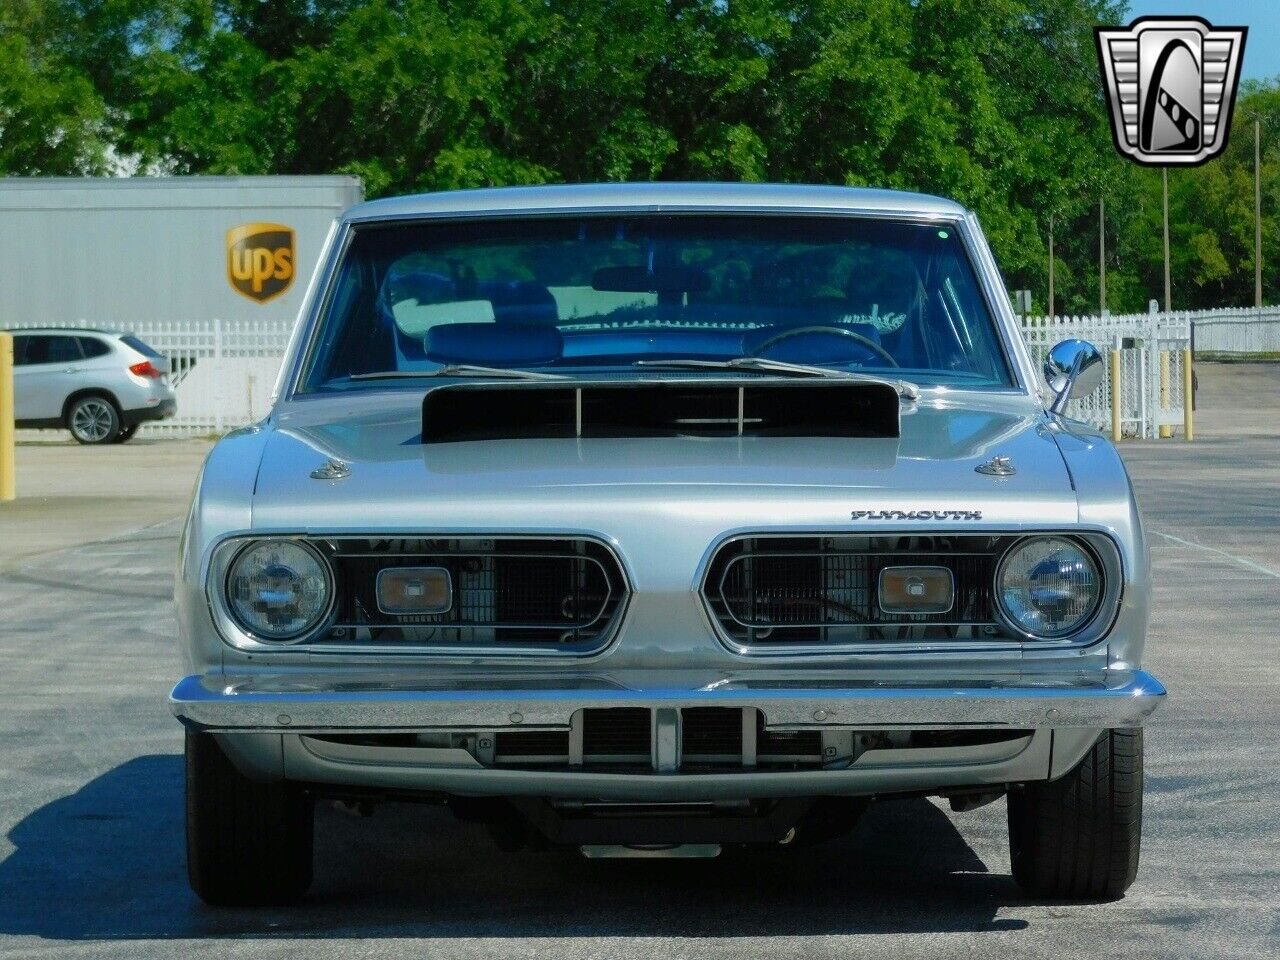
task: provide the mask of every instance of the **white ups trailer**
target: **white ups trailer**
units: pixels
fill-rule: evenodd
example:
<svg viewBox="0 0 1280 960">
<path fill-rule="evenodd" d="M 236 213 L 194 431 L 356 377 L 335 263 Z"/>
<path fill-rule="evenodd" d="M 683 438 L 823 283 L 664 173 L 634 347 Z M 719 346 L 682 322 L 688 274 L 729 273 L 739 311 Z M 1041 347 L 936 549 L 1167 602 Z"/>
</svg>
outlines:
<svg viewBox="0 0 1280 960">
<path fill-rule="evenodd" d="M 133 328 L 158 322 L 223 320 L 293 320 L 331 222 L 343 209 L 363 199 L 360 180 L 345 176 L 263 176 L 259 177 L 0 178 L 0 325 L 81 323 L 100 327 Z"/>
<path fill-rule="evenodd" d="M 0 329 L 39 326 L 81 326 L 134 332 L 171 359 L 179 410 L 174 420 L 147 427 L 148 432 L 177 433 L 218 432 L 261 416 L 268 408 L 270 392 L 288 336 L 332 222 L 346 208 L 363 200 L 361 180 L 347 176 L 250 176 L 244 177 L 0 178 Z"/>
</svg>

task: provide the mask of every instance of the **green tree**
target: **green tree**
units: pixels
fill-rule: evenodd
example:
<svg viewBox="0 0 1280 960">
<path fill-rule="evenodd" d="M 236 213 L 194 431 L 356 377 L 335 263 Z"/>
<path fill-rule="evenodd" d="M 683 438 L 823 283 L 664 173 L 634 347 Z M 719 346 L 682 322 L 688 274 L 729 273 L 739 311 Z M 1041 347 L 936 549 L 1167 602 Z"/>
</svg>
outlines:
<svg viewBox="0 0 1280 960">
<path fill-rule="evenodd" d="M 104 136 L 105 106 L 89 77 L 44 42 L 50 35 L 48 9 L 40 0 L 0 0 L 0 175 L 56 175 L 101 173 L 106 169 L 108 141 Z"/>
<path fill-rule="evenodd" d="M 234 174 L 351 172 L 364 178 L 368 195 L 498 184 L 660 179 L 801 181 L 883 186 L 951 195 L 977 211 L 1012 287 L 1046 290 L 1048 223 L 1054 222 L 1058 309 L 1079 312 L 1098 308 L 1097 202 L 1108 201 L 1108 309 L 1136 310 L 1162 291 L 1159 173 L 1130 164 L 1113 150 L 1094 49 L 1093 26 L 1127 20 L 1120 0 L 535 0 L 0 0 L 0 172 L 98 172 L 115 156 L 149 171 Z M 1268 143 L 1264 167 L 1265 240 L 1273 250 L 1278 236 L 1280 94 L 1274 85 L 1254 85 L 1244 93 L 1227 155 L 1199 169 L 1174 171 L 1170 178 L 1175 306 L 1252 302 L 1252 158 L 1246 116 L 1263 115 Z M 1280 295 L 1280 267 L 1267 262 L 1266 290 Z"/>
</svg>

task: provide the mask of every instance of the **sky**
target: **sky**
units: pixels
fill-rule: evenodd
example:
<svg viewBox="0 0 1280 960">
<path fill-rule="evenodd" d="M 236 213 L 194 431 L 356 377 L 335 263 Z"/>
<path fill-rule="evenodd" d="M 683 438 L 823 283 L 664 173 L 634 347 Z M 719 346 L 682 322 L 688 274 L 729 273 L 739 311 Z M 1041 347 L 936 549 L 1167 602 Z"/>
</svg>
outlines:
<svg viewBox="0 0 1280 960">
<path fill-rule="evenodd" d="M 1270 79 L 1280 75 L 1280 0 L 1129 0 L 1131 20 L 1143 15 L 1173 16 L 1184 14 L 1196 15 L 1215 25 L 1234 26 L 1244 25 L 1249 28 L 1241 74 L 1242 79 Z"/>
</svg>

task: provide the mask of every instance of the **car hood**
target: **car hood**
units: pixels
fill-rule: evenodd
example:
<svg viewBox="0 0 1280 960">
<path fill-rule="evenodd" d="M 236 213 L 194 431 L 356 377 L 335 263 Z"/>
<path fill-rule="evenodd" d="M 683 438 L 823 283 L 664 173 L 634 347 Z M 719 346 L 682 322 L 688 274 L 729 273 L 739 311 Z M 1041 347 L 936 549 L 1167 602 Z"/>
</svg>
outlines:
<svg viewBox="0 0 1280 960">
<path fill-rule="evenodd" d="M 391 391 L 370 396 L 313 397 L 280 405 L 267 425 L 253 498 L 252 527 L 284 531 L 582 532 L 616 540 L 625 536 L 690 535 L 703 544 L 728 532 L 778 530 L 1011 527 L 1077 522 L 1077 504 L 1070 477 L 1042 409 L 1028 396 L 928 390 L 917 403 L 904 404 L 899 438 L 800 437 L 565 439 L 516 439 L 424 444 L 420 440 L 421 393 Z M 1010 458 L 1017 473 L 1007 477 L 986 476 L 975 469 L 996 455 Z M 310 474 L 331 459 L 341 460 L 350 470 L 343 479 L 315 479 Z"/>
</svg>

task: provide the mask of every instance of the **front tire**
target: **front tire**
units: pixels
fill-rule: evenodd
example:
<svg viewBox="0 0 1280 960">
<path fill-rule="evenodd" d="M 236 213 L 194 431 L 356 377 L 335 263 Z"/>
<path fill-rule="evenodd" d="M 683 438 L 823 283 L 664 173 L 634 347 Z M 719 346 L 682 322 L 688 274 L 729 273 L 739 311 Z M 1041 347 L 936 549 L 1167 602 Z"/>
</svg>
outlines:
<svg viewBox="0 0 1280 960">
<path fill-rule="evenodd" d="M 1142 821 L 1143 757 L 1142 729 L 1107 731 L 1075 769 L 1055 781 L 1029 783 L 1008 793 L 1008 821 L 1013 878 L 1027 894 L 1042 899 L 1103 900 L 1120 898 L 1135 878 L 1138 870 Z"/>
<path fill-rule="evenodd" d="M 313 801 L 295 784 L 284 782 L 257 783 L 248 779 L 235 768 L 211 734 L 187 731 L 185 757 L 186 785 L 186 827 L 188 874 L 191 887 L 204 902 L 217 906 L 259 906 L 283 904 L 299 899 L 311 885 L 313 856 Z"/>
<path fill-rule="evenodd" d="M 120 431 L 121 417 L 113 402 L 104 396 L 90 395 L 79 398 L 70 405 L 67 412 L 67 426 L 74 439 L 81 444 L 92 445 L 113 443 Z"/>
</svg>

